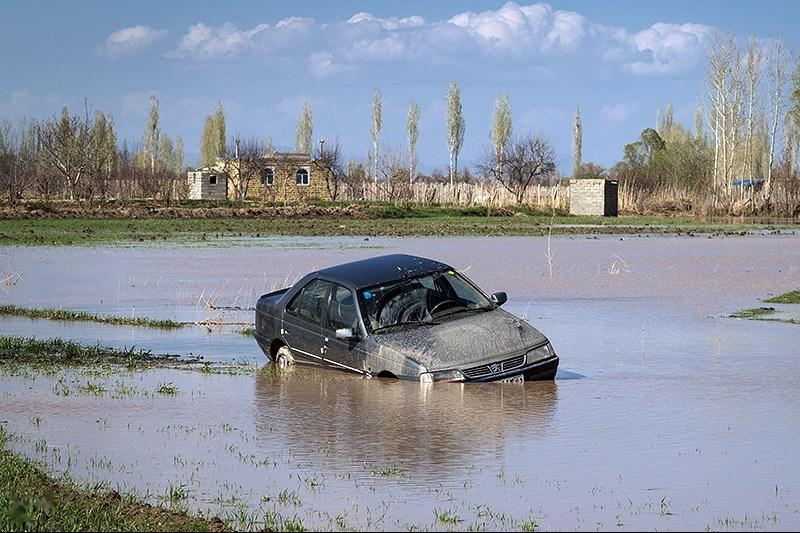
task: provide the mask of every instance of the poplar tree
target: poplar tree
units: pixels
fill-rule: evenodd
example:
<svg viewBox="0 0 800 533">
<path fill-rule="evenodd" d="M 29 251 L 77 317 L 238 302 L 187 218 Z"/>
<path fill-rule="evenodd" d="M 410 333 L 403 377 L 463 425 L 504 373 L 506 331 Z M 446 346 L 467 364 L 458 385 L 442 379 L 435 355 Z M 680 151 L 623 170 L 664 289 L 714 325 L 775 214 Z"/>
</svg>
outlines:
<svg viewBox="0 0 800 533">
<path fill-rule="evenodd" d="M 311 148 L 313 131 L 312 112 L 310 104 L 306 100 L 301 110 L 298 119 L 296 128 L 295 145 L 296 151 L 306 154 L 310 156 L 311 152 Z"/>
<path fill-rule="evenodd" d="M 151 172 L 155 172 L 155 168 L 159 143 L 160 132 L 159 127 L 159 102 L 155 95 L 151 95 L 149 113 L 145 128 L 143 139 L 143 147 L 146 158 L 149 159 Z"/>
<path fill-rule="evenodd" d="M 450 184 L 453 185 L 457 171 L 457 162 L 458 156 L 463 145 L 465 126 L 460 95 L 460 88 L 457 82 L 454 81 L 449 84 L 446 100 L 446 132 L 445 132 L 449 155 Z"/>
<path fill-rule="evenodd" d="M 382 99 L 380 91 L 376 88 L 373 92 L 372 101 L 372 111 L 370 132 L 373 144 L 373 156 L 374 160 L 373 171 L 373 179 L 377 183 L 379 168 L 379 155 L 378 151 L 379 145 L 379 136 L 382 125 Z"/>
<path fill-rule="evenodd" d="M 573 127 L 573 177 L 577 174 L 582 162 L 582 127 L 579 106 L 576 106 Z"/>
<path fill-rule="evenodd" d="M 413 183 L 415 177 L 417 160 L 416 149 L 419 133 L 418 127 L 420 115 L 419 107 L 416 102 L 412 101 L 408 110 L 406 123 L 407 137 L 409 156 L 409 182 Z"/>
</svg>

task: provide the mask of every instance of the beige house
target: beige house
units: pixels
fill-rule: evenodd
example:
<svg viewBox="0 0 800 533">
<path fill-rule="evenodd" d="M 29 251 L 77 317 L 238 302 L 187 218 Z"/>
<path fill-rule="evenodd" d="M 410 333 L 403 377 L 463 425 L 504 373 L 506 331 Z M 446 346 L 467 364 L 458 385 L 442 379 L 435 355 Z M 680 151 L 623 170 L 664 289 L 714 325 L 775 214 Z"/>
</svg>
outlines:
<svg viewBox="0 0 800 533">
<path fill-rule="evenodd" d="M 319 166 L 307 154 L 294 152 L 271 152 L 262 156 L 255 165 L 242 163 L 232 160 L 218 160 L 214 167 L 188 172 L 189 199 L 210 200 L 239 199 L 286 202 L 301 202 L 307 200 L 325 200 L 330 198 L 324 169 Z"/>
<path fill-rule="evenodd" d="M 214 168 L 228 175 L 227 196 L 230 200 L 242 197 L 249 200 L 301 202 L 307 200 L 330 199 L 324 172 L 307 154 L 294 152 L 271 152 L 264 155 L 255 167 L 242 164 L 241 169 L 235 160 L 220 160 Z"/>
</svg>

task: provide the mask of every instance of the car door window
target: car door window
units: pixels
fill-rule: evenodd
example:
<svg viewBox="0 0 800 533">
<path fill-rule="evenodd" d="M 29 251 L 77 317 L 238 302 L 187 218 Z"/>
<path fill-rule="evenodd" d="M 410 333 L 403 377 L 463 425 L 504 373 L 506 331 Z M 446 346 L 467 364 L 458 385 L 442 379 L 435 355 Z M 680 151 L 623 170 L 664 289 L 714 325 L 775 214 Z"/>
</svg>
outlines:
<svg viewBox="0 0 800 533">
<path fill-rule="evenodd" d="M 358 326 L 358 317 L 355 305 L 355 299 L 352 291 L 345 287 L 335 284 L 332 289 L 330 302 L 327 315 L 327 328 L 334 331 L 338 329 L 346 328 L 350 328 L 357 332 Z"/>
<path fill-rule="evenodd" d="M 287 312 L 293 315 L 298 316 L 316 323 L 320 323 L 325 300 L 331 283 L 323 280 L 313 280 L 303 287 L 287 306 Z"/>
</svg>

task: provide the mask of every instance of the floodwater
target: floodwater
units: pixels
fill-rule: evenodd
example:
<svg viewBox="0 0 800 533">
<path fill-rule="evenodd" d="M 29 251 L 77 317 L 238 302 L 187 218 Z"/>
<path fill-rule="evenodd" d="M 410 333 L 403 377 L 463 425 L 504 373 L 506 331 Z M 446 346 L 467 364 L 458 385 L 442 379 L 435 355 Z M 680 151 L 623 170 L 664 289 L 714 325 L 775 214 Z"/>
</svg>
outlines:
<svg viewBox="0 0 800 533">
<path fill-rule="evenodd" d="M 271 366 L 235 375 L 166 370 L 111 374 L 71 369 L 51 375 L 7 375 L 0 377 L 0 420 L 16 438 L 11 446 L 84 483 L 100 482 L 164 504 L 171 487 L 178 504 L 220 515 L 250 529 L 295 517 L 314 529 L 522 529 L 535 523 L 538 529 L 665 529 L 796 530 L 800 524 L 800 463 L 796 462 L 800 418 L 800 325 L 729 319 L 728 314 L 800 285 L 800 236 L 780 235 L 713 238 L 662 236 L 561 237 L 552 239 L 547 261 L 547 238 L 436 238 L 306 239 L 304 245 L 264 240 L 228 247 L 76 248 L 0 248 L 0 272 L 21 273 L 16 284 L 2 287 L 0 302 L 229 324 L 173 331 L 21 319 L 0 319 L 1 333 L 66 337 L 175 353 L 196 353 L 215 360 L 265 361 L 251 339 L 234 333 L 253 313 L 229 308 L 252 306 L 256 297 L 315 268 L 381 253 L 408 252 L 439 259 L 458 267 L 488 292 L 507 290 L 510 311 L 526 318 L 549 337 L 562 359 L 557 380 L 548 383 L 461 385 L 388 381 L 300 367 L 277 373 Z M 177 394 L 158 394 L 163 383 L 176 388 Z"/>
</svg>

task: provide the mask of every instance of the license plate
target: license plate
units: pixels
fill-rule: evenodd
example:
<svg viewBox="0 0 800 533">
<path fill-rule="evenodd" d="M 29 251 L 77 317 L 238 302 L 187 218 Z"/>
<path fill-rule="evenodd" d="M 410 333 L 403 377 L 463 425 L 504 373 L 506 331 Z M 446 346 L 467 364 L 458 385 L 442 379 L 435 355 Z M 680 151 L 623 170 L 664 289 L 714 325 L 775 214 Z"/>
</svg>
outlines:
<svg viewBox="0 0 800 533">
<path fill-rule="evenodd" d="M 499 380 L 499 382 L 504 383 L 520 383 L 524 382 L 524 374 L 520 374 L 513 376 L 509 377 Z"/>
</svg>

